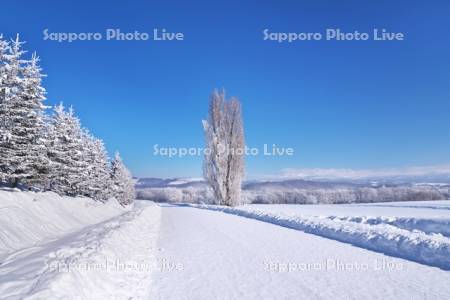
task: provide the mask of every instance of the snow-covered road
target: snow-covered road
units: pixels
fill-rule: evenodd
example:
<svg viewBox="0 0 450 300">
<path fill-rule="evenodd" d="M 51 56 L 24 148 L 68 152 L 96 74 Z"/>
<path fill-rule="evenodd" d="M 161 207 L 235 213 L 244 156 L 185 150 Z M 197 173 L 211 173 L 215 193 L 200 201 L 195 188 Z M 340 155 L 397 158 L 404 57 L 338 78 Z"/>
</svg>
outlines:
<svg viewBox="0 0 450 300">
<path fill-rule="evenodd" d="M 206 210 L 183 206 L 162 205 L 160 229 L 157 258 L 164 266 L 153 274 L 150 299 L 345 299 L 447 299 L 450 294 L 450 273 L 440 269 L 385 255 L 343 243 L 272 224 L 215 211 Z"/>
</svg>

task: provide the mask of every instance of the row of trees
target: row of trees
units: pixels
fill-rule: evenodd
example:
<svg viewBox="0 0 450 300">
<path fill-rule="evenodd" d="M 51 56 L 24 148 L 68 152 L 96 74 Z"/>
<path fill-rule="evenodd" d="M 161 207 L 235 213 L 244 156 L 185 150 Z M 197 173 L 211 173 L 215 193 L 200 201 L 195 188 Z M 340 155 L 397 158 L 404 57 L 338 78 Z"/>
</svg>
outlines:
<svg viewBox="0 0 450 300">
<path fill-rule="evenodd" d="M 9 43 L 0 34 L 0 181 L 9 183 L 14 187 L 21 185 L 54 191 L 62 195 L 76 196 L 80 195 L 89 197 L 103 202 L 114 196 L 122 205 L 130 204 L 134 198 L 134 185 L 130 173 L 122 162 L 118 153 L 111 163 L 102 141 L 95 137 L 86 129 L 82 127 L 72 108 L 67 109 L 61 104 L 53 108 L 52 112 L 49 116 L 43 103 L 46 92 L 41 83 L 44 76 L 39 65 L 39 59 L 35 53 L 29 59 L 25 59 L 21 44 L 18 37 Z"/>
<path fill-rule="evenodd" d="M 331 188 L 327 189 L 321 188 L 265 188 L 250 190 L 244 192 L 245 203 L 266 204 L 335 204 L 358 203 L 390 202 L 413 201 L 423 201 L 445 199 L 449 196 L 445 191 L 440 191 L 437 187 L 405 186 L 396 186 L 392 187 L 373 187 Z"/>
</svg>

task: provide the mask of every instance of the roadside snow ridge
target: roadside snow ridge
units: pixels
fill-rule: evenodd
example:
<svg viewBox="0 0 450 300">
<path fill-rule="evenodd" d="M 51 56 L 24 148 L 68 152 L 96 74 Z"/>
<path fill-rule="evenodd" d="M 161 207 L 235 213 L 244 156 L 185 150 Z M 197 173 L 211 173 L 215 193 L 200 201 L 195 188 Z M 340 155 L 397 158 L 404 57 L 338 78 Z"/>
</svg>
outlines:
<svg viewBox="0 0 450 300">
<path fill-rule="evenodd" d="M 439 233 L 432 233 L 428 234 L 415 228 L 411 231 L 395 226 L 396 222 L 386 222 L 381 219 L 377 219 L 373 222 L 355 222 L 355 219 L 351 219 L 332 217 L 308 216 L 279 212 L 273 213 L 245 206 L 241 207 L 223 207 L 211 205 L 191 205 L 194 207 L 218 211 L 254 219 L 298 230 L 343 242 L 374 251 L 379 252 L 447 270 L 450 270 L 450 239 Z M 404 221 L 398 221 L 406 228 L 414 226 Z M 441 233 L 446 234 L 446 229 Z"/>
</svg>

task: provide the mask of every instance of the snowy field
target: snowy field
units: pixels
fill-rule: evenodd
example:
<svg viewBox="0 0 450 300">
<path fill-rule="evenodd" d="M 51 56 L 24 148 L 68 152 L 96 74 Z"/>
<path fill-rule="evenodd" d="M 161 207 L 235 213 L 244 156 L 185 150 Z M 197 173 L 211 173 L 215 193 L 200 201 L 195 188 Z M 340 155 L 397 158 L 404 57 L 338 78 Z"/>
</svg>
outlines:
<svg viewBox="0 0 450 300">
<path fill-rule="evenodd" d="M 134 205 L 124 208 L 113 201 L 103 204 L 88 198 L 60 197 L 53 193 L 39 193 L 2 190 L 0 196 L 0 299 L 94 299 L 200 299 L 446 299 L 450 296 L 449 240 L 450 201 L 438 201 L 342 205 L 249 205 L 232 208 L 214 206 L 155 204 L 148 201 L 136 201 Z"/>
</svg>

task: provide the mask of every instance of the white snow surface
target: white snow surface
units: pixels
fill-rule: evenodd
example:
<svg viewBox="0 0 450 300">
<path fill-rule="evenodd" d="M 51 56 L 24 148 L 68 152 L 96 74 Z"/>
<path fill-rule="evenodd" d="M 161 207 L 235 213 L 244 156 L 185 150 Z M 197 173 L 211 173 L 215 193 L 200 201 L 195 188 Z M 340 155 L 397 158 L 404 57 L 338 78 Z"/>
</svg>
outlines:
<svg viewBox="0 0 450 300">
<path fill-rule="evenodd" d="M 247 205 L 233 208 L 199 205 L 157 205 L 148 201 L 136 201 L 134 205 L 125 209 L 113 201 L 103 204 L 87 198 L 61 197 L 53 193 L 40 193 L 1 190 L 0 196 L 0 299 L 16 300 L 73 299 L 79 300 L 196 299 L 415 299 L 448 299 L 450 294 L 450 272 L 448 268 L 448 228 L 450 201 L 438 201 L 343 205 Z"/>
<path fill-rule="evenodd" d="M 157 257 L 173 267 L 163 272 L 154 272 L 152 282 L 150 299 L 349 299 L 447 299 L 450 294 L 450 272 L 434 267 L 395 257 L 389 256 L 345 243 L 270 223 L 268 218 L 264 222 L 215 210 L 201 209 L 186 205 L 162 205 L 161 223 Z M 239 207 L 227 211 L 245 211 Z"/>
<path fill-rule="evenodd" d="M 35 245 L 37 243 L 42 243 L 46 240 L 53 240 L 58 237 L 80 229 L 88 225 L 98 223 L 123 213 L 127 210 L 121 206 L 115 201 L 111 201 L 105 204 L 85 198 L 62 197 L 52 192 L 38 193 L 40 192 L 26 192 L 15 189 L 1 189 L 0 194 L 0 259 L 6 254 L 17 250 Z"/>
<path fill-rule="evenodd" d="M 373 204 L 341 205 L 247 205 L 233 208 L 208 205 L 192 205 L 196 207 L 219 211 L 259 220 L 310 233 L 390 255 L 441 268 L 445 270 L 450 270 L 450 240 L 449 236 L 450 212 L 450 201 L 428 201 L 419 203 L 409 202 Z"/>
<path fill-rule="evenodd" d="M 138 202 L 132 207 L 125 209 L 112 202 L 104 204 L 99 203 L 87 198 L 60 197 L 52 193 L 28 193 L 13 191 L 15 192 L 1 192 L 1 206 L 15 213 L 11 215 L 0 215 L 2 242 L 8 252 L 3 252 L 0 267 L 0 299 L 142 299 L 147 299 L 149 288 L 151 284 L 150 277 L 155 267 L 154 255 L 160 216 L 160 208 L 150 202 Z M 32 238 L 33 243 L 26 242 L 28 238 Z M 15 223 L 13 217 L 18 218 L 19 222 Z M 2 227 L 9 222 L 9 227 Z"/>
</svg>

